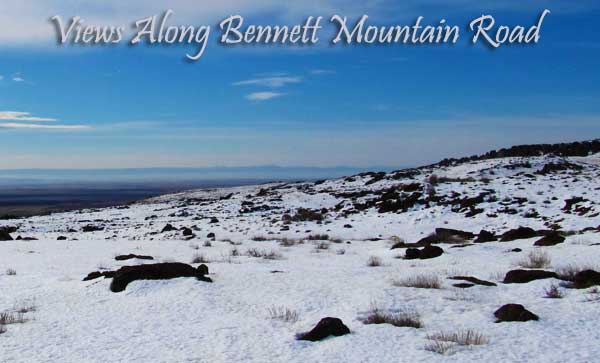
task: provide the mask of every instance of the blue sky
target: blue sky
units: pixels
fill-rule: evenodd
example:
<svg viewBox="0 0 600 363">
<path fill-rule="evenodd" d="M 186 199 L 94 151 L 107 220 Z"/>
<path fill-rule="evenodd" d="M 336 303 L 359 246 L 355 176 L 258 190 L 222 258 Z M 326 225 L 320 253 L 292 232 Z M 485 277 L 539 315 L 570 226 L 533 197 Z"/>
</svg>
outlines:
<svg viewBox="0 0 600 363">
<path fill-rule="evenodd" d="M 0 19 L 0 150 L 0 168 L 97 168 L 278 165 L 287 166 L 409 166 L 432 162 L 445 157 L 468 155 L 511 144 L 566 141 L 600 137 L 600 31 L 596 26 L 600 5 L 592 1 L 505 1 L 366 1 L 364 6 L 348 1 L 291 1 L 285 7 L 279 1 L 203 1 L 130 1 L 125 5 L 115 0 L 97 1 L 7 1 Z M 158 46 L 58 47 L 49 17 L 79 15 L 96 25 L 125 24 L 170 8 L 175 11 L 172 24 L 212 24 L 211 41 L 200 61 L 187 62 L 183 56 L 190 48 Z M 381 46 L 329 46 L 328 18 L 335 13 L 355 19 L 366 13 L 375 24 L 411 24 L 418 15 L 425 16 L 424 22 L 436 24 L 442 18 L 461 27 L 461 38 L 456 45 L 428 46 L 393 45 Z M 248 22 L 266 25 L 301 23 L 307 15 L 324 16 L 321 44 L 311 47 L 227 47 L 217 44 L 218 21 L 232 14 L 242 14 Z M 467 22 L 482 14 L 492 14 L 499 23 L 532 25 L 545 7 L 553 11 L 544 22 L 540 42 L 534 46 L 505 46 L 493 51 L 481 44 L 471 45 Z"/>
</svg>

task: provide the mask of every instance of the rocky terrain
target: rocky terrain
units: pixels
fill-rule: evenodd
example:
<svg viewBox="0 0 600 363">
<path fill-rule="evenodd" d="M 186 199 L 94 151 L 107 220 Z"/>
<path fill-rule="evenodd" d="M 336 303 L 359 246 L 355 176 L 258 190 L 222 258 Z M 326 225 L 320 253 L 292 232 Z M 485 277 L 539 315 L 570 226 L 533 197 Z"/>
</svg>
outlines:
<svg viewBox="0 0 600 363">
<path fill-rule="evenodd" d="M 375 172 L 316 182 L 276 183 L 245 187 L 198 190 L 158 197 L 123 206 L 0 221 L 0 313 L 0 354 L 6 362 L 88 361 L 201 362 L 289 362 L 496 361 L 592 362 L 600 355 L 596 342 L 600 304 L 600 204 L 600 140 L 573 144 L 520 146 L 462 159 L 447 159 L 433 165 L 387 173 Z"/>
</svg>

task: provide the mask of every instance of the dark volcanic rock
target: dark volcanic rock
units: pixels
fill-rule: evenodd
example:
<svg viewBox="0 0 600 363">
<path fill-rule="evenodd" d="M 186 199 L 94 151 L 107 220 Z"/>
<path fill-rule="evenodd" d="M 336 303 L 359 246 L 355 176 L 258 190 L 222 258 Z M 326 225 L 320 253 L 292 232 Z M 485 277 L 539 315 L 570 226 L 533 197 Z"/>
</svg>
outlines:
<svg viewBox="0 0 600 363">
<path fill-rule="evenodd" d="M 67 237 L 65 236 L 60 236 L 56 238 L 58 239 L 56 240 L 60 241 L 67 240 Z"/>
<path fill-rule="evenodd" d="M 203 270 L 199 270 L 189 265 L 182 263 L 160 263 L 156 264 L 152 264 L 133 266 L 125 266 L 116 271 L 110 286 L 111 292 L 119 292 L 124 291 L 129 283 L 138 280 L 155 280 L 170 279 L 182 277 L 195 277 L 200 280 L 208 282 L 213 282 L 210 278 L 204 276 Z"/>
<path fill-rule="evenodd" d="M 553 278 L 558 278 L 557 273 L 551 271 L 539 270 L 525 270 L 520 269 L 516 270 L 511 270 L 506 274 L 503 283 L 527 283 L 535 280 Z"/>
<path fill-rule="evenodd" d="M 203 276 L 209 274 L 209 270 L 207 265 L 203 264 L 201 264 L 201 265 L 197 267 L 198 273 L 202 275 Z"/>
<path fill-rule="evenodd" d="M 151 256 L 148 256 L 132 254 L 127 254 L 129 255 L 120 255 L 115 257 L 115 260 L 120 261 L 122 261 L 132 259 L 152 260 L 154 260 L 155 259 Z"/>
<path fill-rule="evenodd" d="M 297 337 L 298 340 L 302 340 L 313 341 L 313 342 L 322 340 L 330 336 L 340 336 L 345 335 L 350 333 L 349 328 L 338 318 L 331 317 L 327 317 L 320 320 L 318 324 L 309 332 L 299 334 Z"/>
<path fill-rule="evenodd" d="M 479 234 L 475 240 L 474 239 L 474 243 L 481 243 L 497 241 L 497 236 L 493 233 L 486 230 L 481 230 Z"/>
<path fill-rule="evenodd" d="M 444 252 L 442 248 L 435 246 L 427 245 L 421 250 L 414 248 L 410 248 L 406 250 L 405 255 L 405 259 L 429 259 L 441 256 Z"/>
<path fill-rule="evenodd" d="M 206 238 L 209 238 L 214 240 L 216 237 L 215 233 L 211 232 L 207 234 Z"/>
<path fill-rule="evenodd" d="M 453 277 L 449 277 L 449 279 L 456 280 L 460 280 L 467 281 L 471 283 L 486 286 L 497 286 L 497 284 L 495 283 L 479 279 L 475 277 L 469 276 L 451 276 Z"/>
<path fill-rule="evenodd" d="M 510 230 L 504 233 L 501 237 L 500 241 L 506 242 L 515 240 L 532 238 L 538 236 L 537 232 L 531 228 L 525 227 L 518 227 L 518 228 Z"/>
<path fill-rule="evenodd" d="M 88 224 L 82 228 L 82 232 L 88 232 L 103 231 L 104 229 L 104 227 L 103 226 L 99 226 Z"/>
<path fill-rule="evenodd" d="M 600 285 L 600 272 L 592 270 L 586 270 L 578 272 L 574 277 L 573 282 L 570 287 L 579 288 L 587 288 L 596 285 Z"/>
<path fill-rule="evenodd" d="M 161 233 L 163 233 L 178 230 L 175 227 L 170 224 L 167 224 L 161 231 Z"/>
<path fill-rule="evenodd" d="M 184 227 L 182 231 L 183 236 L 193 236 L 193 232 L 192 229 L 188 228 L 189 227 Z"/>
<path fill-rule="evenodd" d="M 475 284 L 467 283 L 458 283 L 451 285 L 458 288 L 470 288 L 475 286 Z"/>
<path fill-rule="evenodd" d="M 403 258 L 410 260 L 414 259 L 418 259 L 420 255 L 420 250 L 416 248 L 408 248 L 405 252 L 405 257 Z"/>
<path fill-rule="evenodd" d="M 545 235 L 545 236 L 538 240 L 533 244 L 536 246 L 552 246 L 561 243 L 565 242 L 565 238 L 558 232 L 553 231 Z"/>
<path fill-rule="evenodd" d="M 424 238 L 415 243 L 420 244 L 450 243 L 461 243 L 474 238 L 476 236 L 472 233 L 453 229 L 441 228 L 436 228 L 435 232 Z"/>
<path fill-rule="evenodd" d="M 0 241 L 12 241 L 13 239 L 10 234 L 6 231 L 4 230 L 0 230 Z"/>
<path fill-rule="evenodd" d="M 115 273 L 114 271 L 107 271 L 99 272 L 101 271 L 96 271 L 88 274 L 82 281 L 87 281 L 95 279 L 102 277 L 109 278 L 113 278 Z"/>
<path fill-rule="evenodd" d="M 219 223 L 219 219 L 215 217 L 213 217 L 211 218 L 209 223 L 212 224 L 214 224 Z"/>
<path fill-rule="evenodd" d="M 524 322 L 533 320 L 536 321 L 540 318 L 535 314 L 525 309 L 523 305 L 517 304 L 507 304 L 504 305 L 494 312 L 494 316 L 497 318 L 497 322 Z"/>
</svg>

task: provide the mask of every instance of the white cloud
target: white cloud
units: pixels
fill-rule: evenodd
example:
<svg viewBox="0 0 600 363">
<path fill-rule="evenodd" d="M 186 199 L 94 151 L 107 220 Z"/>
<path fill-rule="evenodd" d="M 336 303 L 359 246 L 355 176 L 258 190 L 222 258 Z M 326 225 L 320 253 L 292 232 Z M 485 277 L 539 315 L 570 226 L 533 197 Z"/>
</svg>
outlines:
<svg viewBox="0 0 600 363">
<path fill-rule="evenodd" d="M 11 79 L 15 82 L 23 82 L 25 81 L 22 77 L 18 76 L 15 76 Z"/>
<path fill-rule="evenodd" d="M 248 80 L 240 81 L 233 83 L 234 86 L 255 85 L 260 86 L 264 86 L 273 88 L 277 88 L 282 87 L 288 84 L 300 83 L 303 80 L 299 77 L 285 76 L 278 76 L 274 77 L 268 77 L 252 79 Z"/>
<path fill-rule="evenodd" d="M 4 78 L 4 76 L 0 75 L 0 80 L 1 82 Z"/>
<path fill-rule="evenodd" d="M 5 111 L 0 111 L 0 120 L 21 121 L 44 122 L 53 122 L 58 120 L 52 118 L 40 117 L 36 117 L 32 116 L 29 112 Z"/>
<path fill-rule="evenodd" d="M 42 129 L 65 130 L 77 130 L 90 129 L 90 126 L 82 125 L 51 125 L 31 124 L 9 123 L 0 123 L 0 128 L 13 129 Z"/>
<path fill-rule="evenodd" d="M 335 74 L 335 71 L 326 69 L 315 69 L 310 71 L 310 73 L 313 75 L 322 75 Z"/>
<path fill-rule="evenodd" d="M 245 98 L 252 101 L 264 101 L 279 97 L 283 95 L 282 93 L 272 92 L 254 92 L 256 93 L 247 94 Z"/>
</svg>

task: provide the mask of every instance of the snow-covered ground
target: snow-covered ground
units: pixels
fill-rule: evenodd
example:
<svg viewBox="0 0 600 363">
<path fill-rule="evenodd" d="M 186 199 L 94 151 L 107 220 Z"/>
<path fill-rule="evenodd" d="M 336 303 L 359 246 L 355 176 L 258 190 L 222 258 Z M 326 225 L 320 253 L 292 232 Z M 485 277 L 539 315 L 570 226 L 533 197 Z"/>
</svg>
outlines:
<svg viewBox="0 0 600 363">
<path fill-rule="evenodd" d="M 600 167 L 597 156 L 565 159 L 550 157 L 492 159 L 442 167 L 434 166 L 385 174 L 370 174 L 314 183 L 280 184 L 195 191 L 164 196 L 123 207 L 79 211 L 0 222 L 0 226 L 19 227 L 11 236 L 22 240 L 0 242 L 0 313 L 27 310 L 24 323 L 6 325 L 6 332 L 0 335 L 0 362 L 408 362 L 417 361 L 590 362 L 599 361 L 600 294 L 591 289 L 564 289 L 562 299 L 547 299 L 545 290 L 562 282 L 551 278 L 523 284 L 502 284 L 505 273 L 518 267 L 532 251 L 547 254 L 550 260 L 547 271 L 569 266 L 600 268 Z M 402 260 L 405 248 L 389 249 L 401 239 L 412 244 L 440 227 L 478 233 L 483 229 L 499 234 L 520 226 L 541 230 L 559 230 L 567 235 L 565 242 L 550 247 L 533 247 L 538 237 L 507 242 L 440 244 L 445 254 L 426 260 Z M 110 279 L 82 280 L 91 271 L 116 270 L 122 266 L 162 262 L 191 262 L 206 259 L 213 284 L 190 278 L 132 282 L 123 293 L 109 291 Z M 486 345 L 456 346 L 445 356 L 425 349 L 432 341 L 427 337 L 438 332 L 458 332 L 473 329 L 487 338 Z M 295 333 L 309 330 L 324 316 L 340 317 L 353 333 L 313 343 L 295 340 Z M 420 316 L 423 328 L 396 327 L 388 324 L 366 325 L 362 322 L 374 305 L 387 312 L 409 311 Z M 540 321 L 495 323 L 494 311 L 506 303 L 520 303 L 540 317 Z M 442 288 L 430 289 L 397 286 L 397 281 L 420 275 L 438 277 Z M 458 282 L 447 277 L 464 274 L 497 283 L 498 287 L 476 286 L 464 289 L 452 286 Z M 283 322 L 272 317 L 269 308 L 287 308 L 296 312 L 299 318 Z M 155 261 L 139 260 L 116 261 L 114 256 L 131 253 L 154 256 Z M 382 266 L 367 266 L 370 257 L 380 257 Z M 251 257 L 254 252 L 270 254 L 272 258 Z M 161 232 L 170 223 L 175 230 Z"/>
</svg>

